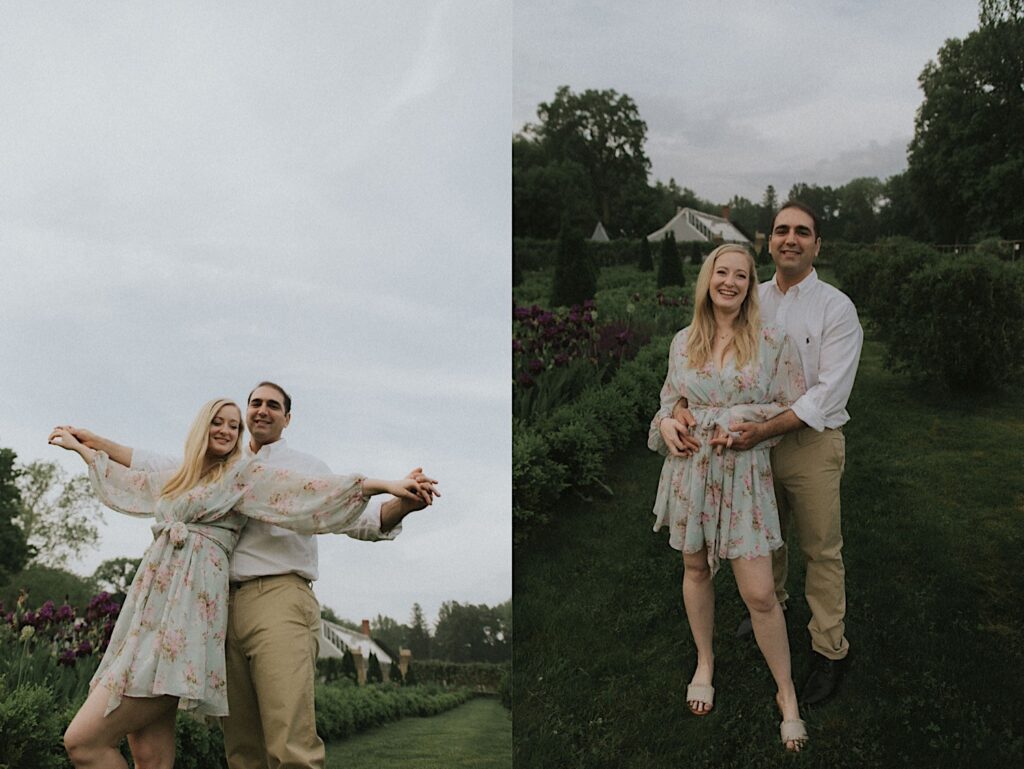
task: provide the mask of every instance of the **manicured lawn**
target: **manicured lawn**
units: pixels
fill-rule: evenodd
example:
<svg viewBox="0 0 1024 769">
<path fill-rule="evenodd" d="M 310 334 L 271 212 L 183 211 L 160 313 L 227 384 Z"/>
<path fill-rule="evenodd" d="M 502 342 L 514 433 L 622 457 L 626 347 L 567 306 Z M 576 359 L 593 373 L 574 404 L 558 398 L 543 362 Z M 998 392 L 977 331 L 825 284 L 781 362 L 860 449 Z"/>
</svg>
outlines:
<svg viewBox="0 0 1024 769">
<path fill-rule="evenodd" d="M 615 459 L 606 481 L 615 494 L 553 505 L 554 523 L 515 552 L 514 582 L 516 639 L 514 654 L 515 765 L 530 769 L 790 766 L 794 760 L 807 767 L 995 767 L 1024 765 L 1024 580 L 1024 393 L 966 399 L 949 396 L 883 370 L 881 346 L 868 342 L 851 403 L 843 502 L 851 665 L 837 698 L 804 712 L 813 742 L 799 758 L 787 757 L 779 744 L 773 682 L 754 642 L 732 637 L 743 608 L 728 568 L 717 575 L 716 708 L 707 718 L 693 718 L 686 709 L 685 688 L 696 660 L 680 597 L 681 558 L 667 546 L 667 535 L 651 533 L 651 506 L 662 459 L 645 449 L 641 435 Z M 804 565 L 796 547 L 791 563 L 789 627 L 797 681 L 807 667 L 809 611 L 802 596 Z"/>
<path fill-rule="evenodd" d="M 327 769 L 378 769 L 383 766 L 395 769 L 509 769 L 511 762 L 512 723 L 507 710 L 494 698 L 476 698 L 452 710 L 429 718 L 406 718 L 327 746 Z"/>
</svg>

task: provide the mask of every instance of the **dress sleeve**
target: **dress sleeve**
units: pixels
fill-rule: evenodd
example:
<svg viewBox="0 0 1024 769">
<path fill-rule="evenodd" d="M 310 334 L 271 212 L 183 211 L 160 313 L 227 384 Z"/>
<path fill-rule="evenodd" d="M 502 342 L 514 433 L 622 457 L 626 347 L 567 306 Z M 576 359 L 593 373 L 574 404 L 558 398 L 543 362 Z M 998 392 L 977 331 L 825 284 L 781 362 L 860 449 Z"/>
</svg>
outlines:
<svg viewBox="0 0 1024 769">
<path fill-rule="evenodd" d="M 728 422 L 722 425 L 723 429 L 728 429 L 728 423 L 743 422 L 761 422 L 769 420 L 791 408 L 792 404 L 807 390 L 797 347 L 789 336 L 781 332 L 766 331 L 761 349 L 761 366 L 766 367 L 761 374 L 768 377 L 763 402 L 733 405 L 728 411 Z M 762 441 L 761 446 L 773 447 L 782 439 L 781 435 Z"/>
<path fill-rule="evenodd" d="M 362 491 L 363 475 L 306 475 L 282 468 L 272 468 L 257 462 L 252 462 L 241 469 L 236 478 L 236 488 L 241 494 L 235 510 L 251 518 L 304 534 L 347 533 L 359 529 L 362 515 L 368 501 Z"/>
<path fill-rule="evenodd" d="M 111 461 L 105 452 L 98 451 L 89 466 L 89 478 L 93 491 L 103 504 L 116 511 L 130 515 L 141 517 L 149 517 L 154 515 L 155 508 L 163 487 L 172 472 L 150 472 L 128 469 L 118 463 Z"/>
<path fill-rule="evenodd" d="M 660 432 L 660 424 L 662 420 L 670 416 L 675 405 L 681 398 L 687 397 L 684 385 L 680 384 L 682 380 L 678 375 L 678 360 L 682 357 L 685 350 L 687 334 L 687 329 L 683 329 L 674 338 L 670 345 L 667 374 L 660 395 L 660 407 L 653 417 L 649 427 L 648 442 L 648 448 L 664 456 L 668 454 L 668 448 Z"/>
</svg>

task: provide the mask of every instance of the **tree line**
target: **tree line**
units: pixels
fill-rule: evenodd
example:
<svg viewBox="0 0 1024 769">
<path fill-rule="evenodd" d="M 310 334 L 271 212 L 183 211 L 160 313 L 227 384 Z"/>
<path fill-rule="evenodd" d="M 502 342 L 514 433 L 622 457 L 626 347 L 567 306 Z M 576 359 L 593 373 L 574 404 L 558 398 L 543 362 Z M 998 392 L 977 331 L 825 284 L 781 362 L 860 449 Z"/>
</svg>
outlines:
<svg viewBox="0 0 1024 769">
<path fill-rule="evenodd" d="M 988 238 L 1024 239 L 1024 80 L 1024 0 L 980 0 L 978 29 L 961 39 L 947 40 L 917 78 L 923 94 L 907 153 L 908 169 L 884 180 L 874 177 L 857 178 L 837 187 L 798 182 L 785 197 L 802 200 L 820 212 L 824 234 L 831 239 L 867 243 L 883 237 L 902 236 L 939 244 L 972 243 Z M 599 220 L 611 237 L 640 238 L 664 225 L 681 206 L 720 216 L 724 204 L 706 200 L 674 181 L 648 183 L 650 161 L 644 151 L 647 128 L 632 97 L 609 89 L 573 92 L 568 85 L 559 87 L 551 101 L 538 105 L 538 123 L 528 124 L 512 139 L 514 236 L 554 239 L 565 224 L 588 235 Z M 736 196 L 727 201 L 731 220 L 753 240 L 756 231 L 767 232 L 780 197 L 770 184 L 759 202 Z"/>
</svg>

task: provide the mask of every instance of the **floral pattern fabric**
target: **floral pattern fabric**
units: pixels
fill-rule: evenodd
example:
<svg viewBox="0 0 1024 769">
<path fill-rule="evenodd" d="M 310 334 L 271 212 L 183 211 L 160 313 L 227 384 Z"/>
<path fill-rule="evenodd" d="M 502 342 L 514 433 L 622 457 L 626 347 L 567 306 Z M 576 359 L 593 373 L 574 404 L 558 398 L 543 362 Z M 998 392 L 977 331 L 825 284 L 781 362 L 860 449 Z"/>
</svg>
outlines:
<svg viewBox="0 0 1024 769">
<path fill-rule="evenodd" d="M 93 490 L 105 505 L 128 515 L 154 517 L 154 541 L 147 549 L 114 628 L 108 648 L 90 686 L 103 685 L 109 692 L 106 714 L 114 710 L 124 696 L 145 697 L 168 695 L 179 697 L 179 708 L 210 716 L 227 716 L 224 647 L 227 623 L 228 559 L 245 521 L 252 518 L 306 534 L 341 533 L 357 525 L 367 502 L 362 494 L 362 476 L 310 476 L 268 467 L 252 456 L 238 461 L 217 482 L 202 484 L 173 499 L 161 498 L 161 490 L 174 471 L 146 472 L 130 470 L 110 460 L 104 452 L 98 452 L 88 472 Z"/>
<path fill-rule="evenodd" d="M 725 449 L 719 457 L 710 443 L 717 426 L 726 431 L 730 423 L 746 421 L 765 421 L 785 411 L 806 389 L 796 346 L 779 328 L 765 325 L 760 331 L 757 360 L 738 369 L 731 356 L 719 370 L 712 361 L 699 370 L 689 366 L 686 350 L 689 327 L 679 332 L 671 342 L 667 377 L 661 392 L 661 407 L 650 424 L 648 447 L 665 455 L 654 507 L 655 532 L 666 526 L 670 529 L 669 546 L 687 553 L 699 552 L 705 545 L 712 574 L 718 570 L 721 559 L 750 558 L 766 555 L 783 545 L 769 456 L 770 450 L 782 437 L 771 438 L 746 451 Z M 694 433 L 702 445 L 690 458 L 669 456 L 658 426 L 680 398 L 686 398 L 697 424 Z"/>
</svg>

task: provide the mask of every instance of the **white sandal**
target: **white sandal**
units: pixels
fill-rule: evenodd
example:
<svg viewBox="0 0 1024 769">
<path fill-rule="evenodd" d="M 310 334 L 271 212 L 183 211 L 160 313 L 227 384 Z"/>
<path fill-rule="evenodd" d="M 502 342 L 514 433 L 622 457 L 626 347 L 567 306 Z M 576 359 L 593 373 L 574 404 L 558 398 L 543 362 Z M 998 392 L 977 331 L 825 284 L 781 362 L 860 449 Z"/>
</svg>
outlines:
<svg viewBox="0 0 1024 769">
<path fill-rule="evenodd" d="M 782 743 L 784 744 L 791 742 L 795 744 L 794 748 L 785 748 L 790 752 L 799 752 L 807 743 L 809 739 L 806 727 L 805 721 L 800 719 L 790 719 L 788 720 L 783 720 L 780 725 L 780 734 Z"/>
<path fill-rule="evenodd" d="M 708 684 L 688 684 L 686 697 L 689 709 L 695 716 L 702 716 L 706 715 L 713 709 L 714 701 L 714 687 Z M 688 703 L 697 702 L 705 705 L 704 710 L 698 710 Z"/>
</svg>

